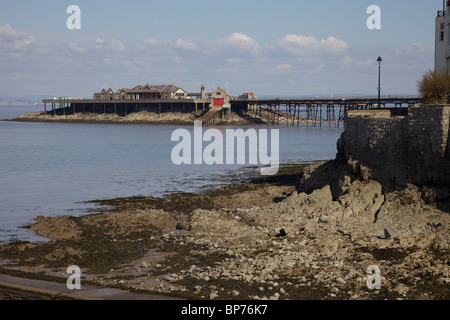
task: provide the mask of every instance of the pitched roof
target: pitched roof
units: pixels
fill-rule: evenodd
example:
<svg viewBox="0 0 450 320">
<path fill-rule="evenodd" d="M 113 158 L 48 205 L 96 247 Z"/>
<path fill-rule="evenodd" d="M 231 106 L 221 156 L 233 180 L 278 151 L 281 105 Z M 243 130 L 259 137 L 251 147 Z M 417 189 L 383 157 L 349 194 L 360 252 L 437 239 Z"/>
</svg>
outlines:
<svg viewBox="0 0 450 320">
<path fill-rule="evenodd" d="M 213 90 L 213 93 L 215 93 L 219 91 L 226 95 L 228 95 L 227 91 L 219 87 L 215 90 Z"/>
<path fill-rule="evenodd" d="M 139 85 L 133 88 L 128 90 L 128 92 L 137 93 L 153 92 L 174 93 L 180 89 L 184 91 L 184 90 L 176 86 L 172 85 L 149 85 L 147 82 L 147 85 Z"/>
</svg>

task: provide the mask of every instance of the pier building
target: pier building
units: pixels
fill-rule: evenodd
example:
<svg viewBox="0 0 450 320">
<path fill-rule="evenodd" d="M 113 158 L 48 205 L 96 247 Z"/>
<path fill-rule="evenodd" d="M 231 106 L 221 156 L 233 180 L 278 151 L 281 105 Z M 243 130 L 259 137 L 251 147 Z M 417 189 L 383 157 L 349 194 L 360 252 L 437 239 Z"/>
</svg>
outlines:
<svg viewBox="0 0 450 320">
<path fill-rule="evenodd" d="M 157 99 L 161 100 L 166 99 L 188 99 L 188 93 L 181 88 L 174 85 L 151 85 L 148 83 L 145 85 L 138 85 L 131 89 L 124 88 L 120 89 L 116 92 L 110 88 L 108 90 L 104 89 L 99 93 L 94 93 L 94 100 L 148 100 Z"/>
</svg>

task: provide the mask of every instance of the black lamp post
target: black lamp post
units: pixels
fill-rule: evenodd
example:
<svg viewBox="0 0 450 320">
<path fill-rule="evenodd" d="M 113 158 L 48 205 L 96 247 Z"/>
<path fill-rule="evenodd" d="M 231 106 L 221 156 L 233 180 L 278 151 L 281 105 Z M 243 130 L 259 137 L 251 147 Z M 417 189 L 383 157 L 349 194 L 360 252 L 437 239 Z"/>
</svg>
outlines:
<svg viewBox="0 0 450 320">
<path fill-rule="evenodd" d="M 381 85 L 380 78 L 380 74 L 382 58 L 380 57 L 378 57 L 377 61 L 379 65 L 378 72 L 378 106 L 379 110 L 381 108 L 380 97 Z"/>
</svg>

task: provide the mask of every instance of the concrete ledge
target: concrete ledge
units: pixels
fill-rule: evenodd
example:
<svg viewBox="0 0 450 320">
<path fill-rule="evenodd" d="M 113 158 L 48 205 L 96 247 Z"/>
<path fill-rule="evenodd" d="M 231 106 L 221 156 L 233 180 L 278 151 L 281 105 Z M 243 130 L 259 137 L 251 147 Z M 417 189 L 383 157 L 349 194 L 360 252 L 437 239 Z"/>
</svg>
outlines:
<svg viewBox="0 0 450 320">
<path fill-rule="evenodd" d="M 350 117 L 358 117 L 377 118 L 387 118 L 391 117 L 391 111 L 389 110 L 351 110 L 347 111 L 347 116 Z"/>
<path fill-rule="evenodd" d="M 91 285 L 85 285 L 81 284 L 81 290 L 69 290 L 65 283 L 60 283 L 31 279 L 22 278 L 0 274 L 0 300 L 178 300 L 178 299 L 167 297 L 148 294 L 139 294 L 117 289 L 96 287 Z"/>
<path fill-rule="evenodd" d="M 49 290 L 29 287 L 27 287 L 15 284 L 0 282 L 0 299 L 5 300 L 90 300 L 92 299 L 84 296 L 57 292 Z"/>
</svg>

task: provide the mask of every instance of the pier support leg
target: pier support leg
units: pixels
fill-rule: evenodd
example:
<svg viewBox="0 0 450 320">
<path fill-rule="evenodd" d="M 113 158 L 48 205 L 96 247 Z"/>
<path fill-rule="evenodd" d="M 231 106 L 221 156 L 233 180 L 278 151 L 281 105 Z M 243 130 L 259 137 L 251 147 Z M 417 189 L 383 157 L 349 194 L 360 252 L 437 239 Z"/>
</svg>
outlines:
<svg viewBox="0 0 450 320">
<path fill-rule="evenodd" d="M 320 109 L 320 117 L 319 126 L 322 127 L 322 112 L 323 106 L 321 106 Z"/>
<path fill-rule="evenodd" d="M 278 110 L 278 126 L 280 123 L 280 110 L 281 106 L 279 105 L 277 106 Z"/>
</svg>

